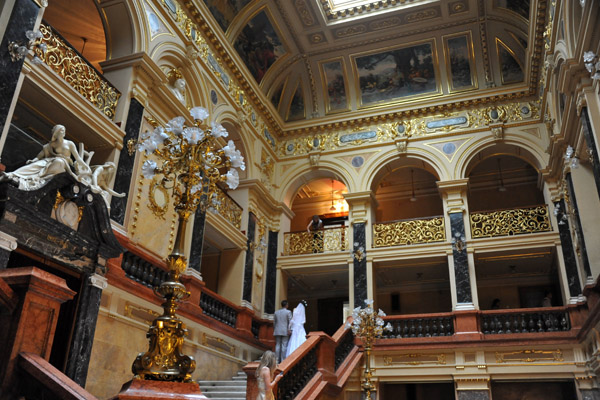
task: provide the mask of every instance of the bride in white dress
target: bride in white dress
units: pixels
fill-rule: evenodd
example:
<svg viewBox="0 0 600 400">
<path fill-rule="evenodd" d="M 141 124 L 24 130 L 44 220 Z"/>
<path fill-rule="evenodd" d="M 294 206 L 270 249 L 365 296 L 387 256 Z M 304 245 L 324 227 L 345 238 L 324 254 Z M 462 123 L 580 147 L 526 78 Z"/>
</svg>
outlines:
<svg viewBox="0 0 600 400">
<path fill-rule="evenodd" d="M 303 343 L 306 341 L 306 332 L 304 328 L 305 318 L 305 313 L 306 301 L 303 299 L 293 311 L 293 315 L 292 319 L 290 323 L 290 328 L 292 332 L 289 340 L 286 355 L 286 358 Z"/>
</svg>

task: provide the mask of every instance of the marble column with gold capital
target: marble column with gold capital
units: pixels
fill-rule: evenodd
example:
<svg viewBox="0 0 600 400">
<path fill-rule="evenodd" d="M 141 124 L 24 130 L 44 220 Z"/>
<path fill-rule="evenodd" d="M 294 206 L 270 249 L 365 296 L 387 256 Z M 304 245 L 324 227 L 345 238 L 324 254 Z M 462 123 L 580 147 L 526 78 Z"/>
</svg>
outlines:
<svg viewBox="0 0 600 400">
<path fill-rule="evenodd" d="M 468 179 L 460 179 L 458 180 L 438 182 L 438 188 L 442 196 L 446 218 L 447 235 L 452 244 L 452 251 L 448 253 L 451 285 L 451 293 L 453 305 L 453 310 L 472 310 L 477 308 L 477 297 L 473 256 L 468 251 L 467 241 L 470 237 L 470 231 L 468 221 L 467 191 L 468 187 Z"/>
<path fill-rule="evenodd" d="M 352 288 L 353 294 L 350 303 L 351 308 L 364 304 L 364 300 L 373 296 L 373 288 L 374 282 L 373 278 L 372 263 L 367 258 L 367 250 L 371 245 L 371 235 L 367 233 L 372 225 L 372 212 L 376 207 L 376 201 L 371 191 L 364 191 L 344 194 L 344 199 L 349 203 L 349 218 L 352 229 L 350 248 L 352 255 L 352 267 L 350 270 L 350 281 L 354 283 Z"/>
</svg>

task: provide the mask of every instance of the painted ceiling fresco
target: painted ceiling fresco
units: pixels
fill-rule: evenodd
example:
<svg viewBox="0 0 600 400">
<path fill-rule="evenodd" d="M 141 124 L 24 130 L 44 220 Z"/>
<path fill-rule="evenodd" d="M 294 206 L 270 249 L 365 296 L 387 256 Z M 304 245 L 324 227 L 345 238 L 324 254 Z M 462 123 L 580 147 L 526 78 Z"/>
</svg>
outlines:
<svg viewBox="0 0 600 400">
<path fill-rule="evenodd" d="M 333 5 L 324 0 L 203 0 L 206 8 L 247 69 L 248 77 L 283 122 L 294 124 L 306 119 L 325 118 L 334 114 L 336 118 L 351 118 L 357 112 L 370 113 L 373 109 L 392 112 L 452 101 L 452 96 L 475 90 L 477 96 L 492 95 L 500 86 L 511 85 L 518 89 L 530 85 L 528 72 L 530 60 L 528 49 L 534 41 L 528 35 L 531 15 L 538 19 L 538 13 L 530 13 L 540 0 L 496 0 L 378 1 L 376 7 L 368 1 L 360 3 L 348 1 Z"/>
</svg>

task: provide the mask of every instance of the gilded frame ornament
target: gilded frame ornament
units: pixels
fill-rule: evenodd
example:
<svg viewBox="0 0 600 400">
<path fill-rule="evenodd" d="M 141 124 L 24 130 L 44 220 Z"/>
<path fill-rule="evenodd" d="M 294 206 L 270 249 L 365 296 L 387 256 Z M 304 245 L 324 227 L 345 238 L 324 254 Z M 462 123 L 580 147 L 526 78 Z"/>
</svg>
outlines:
<svg viewBox="0 0 600 400">
<path fill-rule="evenodd" d="M 165 215 L 168 210 L 169 206 L 170 200 L 169 192 L 163 187 L 159 183 L 159 182 L 156 176 L 152 181 L 149 186 L 149 190 L 148 201 L 149 199 L 148 207 L 152 212 L 156 216 L 162 219 L 165 219 Z M 157 191 L 163 196 L 164 200 L 163 205 L 159 204 L 156 197 Z"/>
<path fill-rule="evenodd" d="M 471 90 L 476 90 L 478 87 L 477 70 L 474 55 L 474 50 L 471 30 L 447 35 L 442 37 L 446 72 L 448 93 L 454 93 Z M 457 71 L 452 70 L 453 65 L 460 67 L 457 63 L 461 63 L 464 65 L 465 61 L 468 65 L 469 69 L 469 76 L 470 80 L 468 84 L 460 85 L 455 85 L 455 80 Z M 455 41 L 464 38 L 464 42 L 463 47 L 453 50 L 452 46 Z M 458 60 L 461 56 L 467 60 Z M 460 46 L 459 42 L 455 42 Z"/>
<path fill-rule="evenodd" d="M 322 83 L 322 87 L 325 94 L 325 106 L 326 114 L 331 114 L 348 111 L 350 110 L 348 83 L 348 77 L 344 59 L 342 56 L 330 59 L 324 60 L 318 62 Z M 329 80 L 327 70 L 327 65 L 331 65 L 333 64 L 338 64 L 341 71 L 341 74 L 344 93 L 343 107 L 332 109 L 332 98 L 330 94 L 330 85 L 335 84 Z"/>
<path fill-rule="evenodd" d="M 417 99 L 421 100 L 442 95 L 439 67 L 439 59 L 437 49 L 437 41 L 435 37 L 430 39 L 403 44 L 402 46 L 393 46 L 373 51 L 358 53 L 350 55 L 356 87 L 361 88 L 355 93 L 358 109 L 379 108 L 392 104 L 405 103 L 409 103 Z M 363 102 L 363 91 L 361 87 L 361 79 L 360 70 L 357 63 L 359 59 L 380 54 L 390 53 L 398 51 L 413 49 L 426 45 L 430 45 L 430 54 L 432 66 L 431 71 L 434 81 L 434 90 L 428 90 L 418 93 L 405 95 L 389 98 L 383 98 L 375 101 Z M 407 86 L 414 84 L 423 86 L 429 84 L 428 79 L 420 76 L 412 76 L 410 73 L 408 77 L 403 76 L 398 78 L 406 82 L 410 81 Z M 370 89 L 375 89 L 380 91 L 389 89 L 385 88 L 372 87 L 367 83 Z M 423 72 L 418 70 L 417 73 Z M 381 61 L 388 57 L 384 57 Z"/>
</svg>

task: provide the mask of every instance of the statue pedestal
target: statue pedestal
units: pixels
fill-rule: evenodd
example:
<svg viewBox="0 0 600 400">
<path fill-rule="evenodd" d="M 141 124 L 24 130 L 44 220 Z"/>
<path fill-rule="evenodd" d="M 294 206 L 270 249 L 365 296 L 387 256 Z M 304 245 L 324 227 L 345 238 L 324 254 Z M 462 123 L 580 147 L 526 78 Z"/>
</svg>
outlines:
<svg viewBox="0 0 600 400">
<path fill-rule="evenodd" d="M 120 393 L 111 400 L 115 400 L 189 400 L 209 400 L 201 393 L 198 383 L 165 382 L 163 381 L 156 381 L 137 379 L 133 379 L 123 385 Z"/>
</svg>

